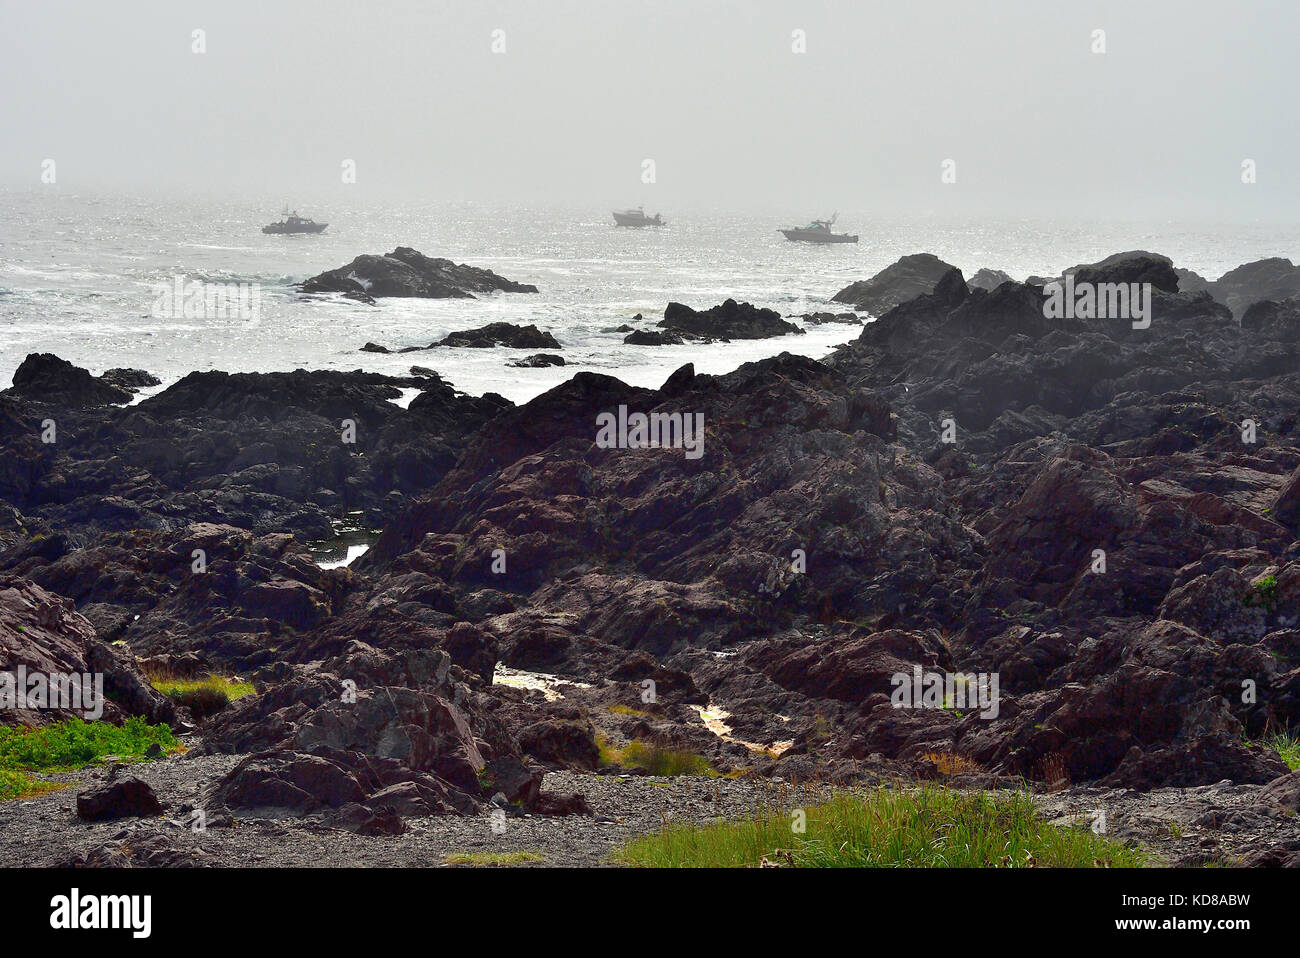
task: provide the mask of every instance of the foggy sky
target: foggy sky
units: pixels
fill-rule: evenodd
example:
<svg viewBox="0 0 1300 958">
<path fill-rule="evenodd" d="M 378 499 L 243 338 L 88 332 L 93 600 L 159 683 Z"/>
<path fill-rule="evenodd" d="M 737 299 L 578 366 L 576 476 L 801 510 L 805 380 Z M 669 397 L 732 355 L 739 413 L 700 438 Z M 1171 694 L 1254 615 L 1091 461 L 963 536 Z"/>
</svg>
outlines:
<svg viewBox="0 0 1300 958">
<path fill-rule="evenodd" d="M 425 0 L 421 2 L 298 0 L 122 3 L 0 0 L 0 188 L 38 189 L 43 159 L 56 160 L 59 190 L 80 194 L 109 190 L 235 198 L 248 194 L 318 198 L 500 201 L 647 207 L 669 213 L 688 207 L 751 209 L 868 209 L 897 216 L 995 212 L 1009 216 L 1171 217 L 1201 221 L 1292 220 L 1300 197 L 1300 128 L 1295 112 L 1300 4 L 1291 0 L 1064 2 L 1053 0 L 900 0 L 885 2 L 681 0 Z M 1241 162 L 1258 164 L 1258 183 L 1242 185 Z M 941 184 L 941 162 L 957 163 L 957 184 Z M 344 159 L 356 161 L 357 184 L 340 182 Z M 1105 29 L 1107 53 L 1091 52 L 1093 29 Z M 655 161 L 657 183 L 642 184 L 642 160 Z M 191 52 L 194 29 L 206 31 L 206 53 Z M 795 29 L 806 31 L 807 53 L 791 52 Z M 492 53 L 493 30 L 504 30 L 506 53 Z"/>
</svg>

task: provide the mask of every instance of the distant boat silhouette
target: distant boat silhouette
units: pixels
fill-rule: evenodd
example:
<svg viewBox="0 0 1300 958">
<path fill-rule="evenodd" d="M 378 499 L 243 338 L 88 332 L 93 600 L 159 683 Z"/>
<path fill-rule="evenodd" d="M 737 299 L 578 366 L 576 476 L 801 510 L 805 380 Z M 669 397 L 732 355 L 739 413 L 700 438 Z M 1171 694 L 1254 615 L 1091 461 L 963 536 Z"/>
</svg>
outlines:
<svg viewBox="0 0 1300 958">
<path fill-rule="evenodd" d="M 652 217 L 647 216 L 642 208 L 619 211 L 612 211 L 617 226 L 630 227 L 660 226 L 665 224 L 658 212 Z"/>
<path fill-rule="evenodd" d="M 270 234 L 321 233 L 329 224 L 317 223 L 310 219 L 300 217 L 296 210 L 292 212 L 286 209 L 281 215 L 285 218 L 281 221 L 267 225 L 262 228 L 262 233 Z"/>
</svg>

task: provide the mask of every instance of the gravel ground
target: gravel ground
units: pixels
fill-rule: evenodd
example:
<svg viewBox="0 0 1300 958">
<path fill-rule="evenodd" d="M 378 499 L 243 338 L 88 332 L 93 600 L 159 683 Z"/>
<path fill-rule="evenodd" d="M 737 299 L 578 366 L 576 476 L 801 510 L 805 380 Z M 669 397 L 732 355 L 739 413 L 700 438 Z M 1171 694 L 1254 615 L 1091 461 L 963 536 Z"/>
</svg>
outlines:
<svg viewBox="0 0 1300 958">
<path fill-rule="evenodd" d="M 183 806 L 201 806 L 200 795 L 207 785 L 238 763 L 243 756 L 175 757 L 123 767 L 121 774 L 136 775 L 150 784 L 167 810 L 163 819 L 130 819 L 92 824 L 80 821 L 75 814 L 76 792 L 107 774 L 102 767 L 46 777 L 71 783 L 71 787 L 34 798 L 0 804 L 0 864 L 40 867 L 65 862 L 70 856 L 106 845 L 139 846 L 152 836 L 164 836 L 160 843 L 186 853 L 195 864 L 222 866 L 297 867 L 441 866 L 451 853 L 500 853 L 527 851 L 542 856 L 535 866 L 605 866 L 613 850 L 634 836 L 657 830 L 665 820 L 703 823 L 747 813 L 775 789 L 771 783 L 724 779 L 647 777 L 550 773 L 544 780 L 546 790 L 583 793 L 596 816 L 507 817 L 502 834 L 495 834 L 490 816 L 408 818 L 409 831 L 399 836 L 364 837 L 324 824 L 319 817 L 236 818 L 233 826 L 212 826 L 195 834 Z"/>
<path fill-rule="evenodd" d="M 31 799 L 0 803 L 0 865 L 49 867 L 96 850 L 112 864 L 190 864 L 215 866 L 330 867 L 443 866 L 450 854 L 528 852 L 541 857 L 532 866 L 602 867 L 612 865 L 611 854 L 630 838 L 657 830 L 667 821 L 704 823 L 741 816 L 776 801 L 784 808 L 814 803 L 815 795 L 795 796 L 780 782 L 686 777 L 674 778 L 558 773 L 546 775 L 545 789 L 584 794 L 596 816 L 511 817 L 498 835 L 489 816 L 409 818 L 407 833 L 391 837 L 364 837 L 326 824 L 320 816 L 236 817 L 232 824 L 212 824 L 200 834 L 191 830 L 188 806 L 199 807 L 206 787 L 240 761 L 241 756 L 176 756 L 123 767 L 121 773 L 139 776 L 153 787 L 166 809 L 165 817 L 88 824 L 75 816 L 76 792 L 109 774 L 102 766 L 47 777 L 71 786 Z M 1240 864 L 1248 856 L 1279 846 L 1300 847 L 1300 816 L 1261 809 L 1254 801 L 1260 787 L 1225 783 L 1197 788 L 1163 789 L 1150 792 L 1078 788 L 1036 797 L 1045 819 L 1059 825 L 1098 824 L 1114 840 L 1141 842 L 1154 852 L 1156 865 Z"/>
</svg>

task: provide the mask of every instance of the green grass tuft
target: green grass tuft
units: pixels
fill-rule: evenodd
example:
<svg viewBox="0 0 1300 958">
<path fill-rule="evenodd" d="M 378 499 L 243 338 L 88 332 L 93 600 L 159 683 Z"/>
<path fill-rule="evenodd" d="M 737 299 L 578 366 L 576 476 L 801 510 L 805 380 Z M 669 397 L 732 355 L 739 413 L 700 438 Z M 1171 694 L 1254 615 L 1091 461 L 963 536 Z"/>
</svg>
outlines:
<svg viewBox="0 0 1300 958">
<path fill-rule="evenodd" d="M 56 783 L 40 782 L 31 773 L 66 771 L 80 768 L 105 755 L 116 755 L 126 759 L 142 759 L 149 746 L 156 744 L 169 752 L 180 746 L 167 725 L 150 726 L 142 717 L 131 717 L 121 725 L 72 719 L 40 728 L 0 726 L 0 799 L 24 797 L 62 787 Z"/>
<path fill-rule="evenodd" d="M 704 757 L 690 751 L 674 749 L 652 743 L 633 741 L 621 749 L 611 745 L 602 737 L 598 736 L 601 764 L 643 769 L 648 775 L 665 776 L 694 775 L 699 776 L 718 776 L 717 772 Z"/>
<path fill-rule="evenodd" d="M 1264 740 L 1262 744 L 1276 751 L 1292 771 L 1300 770 L 1300 736 L 1286 730 L 1276 732 Z"/>
<path fill-rule="evenodd" d="M 622 863 L 646 867 L 755 867 L 763 861 L 791 867 L 1141 867 L 1147 856 L 1084 829 L 1052 826 L 1037 816 L 1031 796 L 1021 792 L 998 797 L 929 787 L 918 790 L 877 789 L 837 794 L 823 804 L 806 809 L 806 831 L 794 833 L 792 815 L 770 809 L 748 820 L 704 826 L 676 825 L 630 842 L 616 856 Z"/>
</svg>

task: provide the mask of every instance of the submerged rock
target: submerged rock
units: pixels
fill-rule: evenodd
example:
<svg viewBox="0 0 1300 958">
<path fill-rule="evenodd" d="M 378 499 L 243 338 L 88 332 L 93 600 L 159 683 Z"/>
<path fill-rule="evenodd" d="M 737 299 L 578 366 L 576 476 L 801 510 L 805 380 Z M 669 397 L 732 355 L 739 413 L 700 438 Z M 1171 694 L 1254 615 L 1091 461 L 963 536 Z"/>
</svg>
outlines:
<svg viewBox="0 0 1300 958">
<path fill-rule="evenodd" d="M 566 365 L 564 358 L 554 354 L 539 353 L 508 363 L 509 366 L 523 368 L 540 368 L 552 366 L 562 366 Z"/>
<path fill-rule="evenodd" d="M 681 336 L 671 331 L 636 330 L 631 332 L 624 338 L 623 343 L 630 345 L 654 346 L 673 345 L 682 345 L 684 341 Z"/>
<path fill-rule="evenodd" d="M 848 325 L 863 325 L 863 320 L 854 313 L 843 313 L 818 312 L 814 313 L 805 313 L 801 317 L 807 325 L 839 324 Z"/>
</svg>

